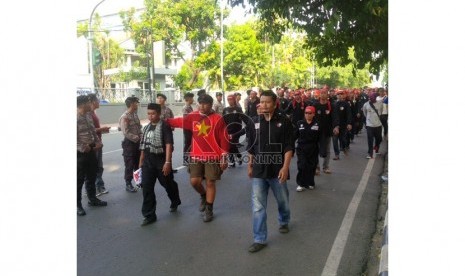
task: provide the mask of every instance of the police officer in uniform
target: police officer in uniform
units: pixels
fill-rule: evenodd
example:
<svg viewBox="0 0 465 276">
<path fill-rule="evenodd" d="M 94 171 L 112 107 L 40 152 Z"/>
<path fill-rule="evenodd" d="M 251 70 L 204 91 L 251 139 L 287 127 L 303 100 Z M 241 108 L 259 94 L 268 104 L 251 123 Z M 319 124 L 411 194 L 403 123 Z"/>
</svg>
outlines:
<svg viewBox="0 0 465 276">
<path fill-rule="evenodd" d="M 141 135 L 141 126 L 139 118 L 137 114 L 138 107 L 139 103 L 139 99 L 134 96 L 126 98 L 125 102 L 127 109 L 122 115 L 119 120 L 119 126 L 124 136 L 122 143 L 123 154 L 125 167 L 124 178 L 126 186 L 126 191 L 131 192 L 137 192 L 137 191 L 132 184 L 133 175 L 133 171 L 137 170 L 140 156 L 140 152 L 139 147 Z"/>
<path fill-rule="evenodd" d="M 89 201 L 88 204 L 91 206 L 106 206 L 107 202 L 99 200 L 96 196 L 95 182 L 97 174 L 97 157 L 96 152 L 103 146 L 98 137 L 90 114 L 91 108 L 91 103 L 89 97 L 85 95 L 77 96 L 77 215 L 81 216 L 86 215 L 81 202 L 81 192 L 86 178 L 87 179 L 85 187 Z"/>
</svg>

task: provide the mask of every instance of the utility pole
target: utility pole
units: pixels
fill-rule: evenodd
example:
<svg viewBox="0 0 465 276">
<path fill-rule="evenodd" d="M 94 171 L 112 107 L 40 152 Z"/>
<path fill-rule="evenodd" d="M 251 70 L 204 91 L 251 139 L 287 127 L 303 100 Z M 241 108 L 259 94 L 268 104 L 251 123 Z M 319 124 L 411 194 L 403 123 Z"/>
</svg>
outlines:
<svg viewBox="0 0 465 276">
<path fill-rule="evenodd" d="M 223 101 L 224 105 L 226 103 L 224 89 L 224 84 L 223 65 L 224 54 L 223 45 L 223 7 L 223 0 L 220 1 L 221 19 L 220 18 L 221 22 L 221 61 L 220 65 L 221 69 L 221 90 L 223 97 Z"/>
<path fill-rule="evenodd" d="M 88 31 L 88 35 L 89 55 L 89 68 L 91 81 L 91 85 L 92 91 L 95 90 L 95 81 L 93 63 L 93 50 L 92 41 L 93 37 L 92 24 L 93 15 L 98 6 L 104 2 L 106 0 L 102 0 L 94 7 L 92 11 L 89 20 Z"/>
<path fill-rule="evenodd" d="M 148 84 L 148 89 L 150 97 L 150 101 L 152 104 L 153 100 L 151 87 L 152 85 L 151 66 L 150 60 L 151 56 L 149 51 L 150 47 L 151 39 L 149 42 L 148 36 L 149 30 L 147 29 L 145 29 L 146 33 L 146 47 L 147 65 Z"/>
</svg>

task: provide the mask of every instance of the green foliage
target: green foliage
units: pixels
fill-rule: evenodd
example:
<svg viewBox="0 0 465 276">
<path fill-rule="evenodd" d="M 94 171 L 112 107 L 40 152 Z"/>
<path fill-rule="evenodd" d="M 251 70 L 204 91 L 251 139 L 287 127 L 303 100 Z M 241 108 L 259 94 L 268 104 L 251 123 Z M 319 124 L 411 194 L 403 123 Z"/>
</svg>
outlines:
<svg viewBox="0 0 465 276">
<path fill-rule="evenodd" d="M 388 59 L 388 0 L 308 0 L 304 1 L 284 0 L 231 0 L 232 5 L 238 5 L 248 1 L 252 6 L 254 11 L 259 13 L 264 26 L 263 30 L 269 33 L 283 33 L 283 22 L 287 22 L 296 28 L 305 31 L 307 35 L 306 43 L 310 47 L 315 49 L 315 56 L 317 61 L 324 66 L 331 66 L 335 61 L 342 66 L 352 63 L 347 54 L 347 49 L 354 47 L 356 60 L 358 61 L 355 65 L 357 69 L 363 69 L 368 62 L 372 73 L 378 74 Z"/>
<path fill-rule="evenodd" d="M 225 34 L 226 38 L 224 45 L 224 79 L 228 84 L 228 88 L 233 90 L 243 88 L 255 86 L 259 85 L 260 76 L 265 73 L 264 71 L 265 65 L 270 62 L 270 57 L 265 52 L 265 45 L 258 40 L 254 25 L 251 23 L 247 23 L 243 25 L 234 25 L 229 28 Z"/>
<path fill-rule="evenodd" d="M 120 72 L 111 76 L 111 81 L 116 82 L 129 82 L 133 80 L 143 80 L 147 78 L 147 73 L 144 68 L 140 67 L 135 67 L 130 70 L 131 71 L 125 72 Z"/>
<path fill-rule="evenodd" d="M 107 69 L 119 67 L 124 61 L 124 50 L 119 45 L 119 44 L 108 36 L 109 31 L 101 29 L 101 17 L 96 13 L 93 18 L 91 31 L 92 33 L 91 40 L 92 38 L 92 63 L 94 71 L 95 86 L 101 89 L 110 87 L 110 81 L 109 77 L 104 75 L 103 71 Z M 88 22 L 84 23 L 77 24 L 77 35 L 78 37 L 83 35 L 89 38 Z"/>
</svg>

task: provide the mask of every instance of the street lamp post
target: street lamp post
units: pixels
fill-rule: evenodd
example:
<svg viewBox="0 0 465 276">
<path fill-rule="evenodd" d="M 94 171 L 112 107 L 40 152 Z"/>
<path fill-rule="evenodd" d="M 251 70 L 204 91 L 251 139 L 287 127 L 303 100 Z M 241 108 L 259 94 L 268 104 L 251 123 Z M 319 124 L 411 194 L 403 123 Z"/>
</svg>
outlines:
<svg viewBox="0 0 465 276">
<path fill-rule="evenodd" d="M 146 33 L 146 48 L 147 62 L 147 66 L 148 84 L 148 89 L 150 97 L 150 101 L 152 104 L 153 100 L 151 87 L 152 85 L 151 66 L 150 60 L 151 56 L 149 52 L 150 49 L 151 39 L 149 41 L 148 37 L 149 31 L 148 29 L 145 29 Z"/>
<path fill-rule="evenodd" d="M 226 102 L 225 97 L 224 88 L 224 84 L 223 65 L 224 54 L 223 47 L 223 7 L 223 0 L 220 1 L 221 19 L 221 59 L 220 65 L 221 69 L 221 90 L 223 97 L 223 103 L 225 103 Z"/>
<path fill-rule="evenodd" d="M 93 64 L 93 54 L 92 41 L 93 37 L 92 24 L 93 15 L 98 6 L 104 2 L 106 0 L 102 0 L 94 7 L 92 11 L 89 20 L 88 31 L 88 35 L 89 55 L 89 68 L 91 80 L 92 90 L 95 90 L 95 82 Z"/>
</svg>

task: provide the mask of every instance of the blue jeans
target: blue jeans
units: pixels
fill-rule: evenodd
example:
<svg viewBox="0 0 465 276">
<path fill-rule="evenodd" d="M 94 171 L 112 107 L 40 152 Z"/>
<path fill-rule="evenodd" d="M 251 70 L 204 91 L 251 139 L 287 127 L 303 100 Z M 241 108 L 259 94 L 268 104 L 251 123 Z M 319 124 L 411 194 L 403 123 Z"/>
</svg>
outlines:
<svg viewBox="0 0 465 276">
<path fill-rule="evenodd" d="M 266 222 L 267 218 L 266 210 L 267 206 L 267 200 L 269 188 L 273 191 L 274 197 L 276 198 L 278 207 L 278 220 L 280 225 L 288 224 L 290 220 L 289 197 L 289 192 L 287 187 L 287 183 L 279 183 L 278 178 L 267 179 L 253 178 L 252 181 L 252 201 L 253 223 L 253 229 L 254 243 L 260 243 L 265 244 L 267 239 L 267 226 Z"/>
</svg>

